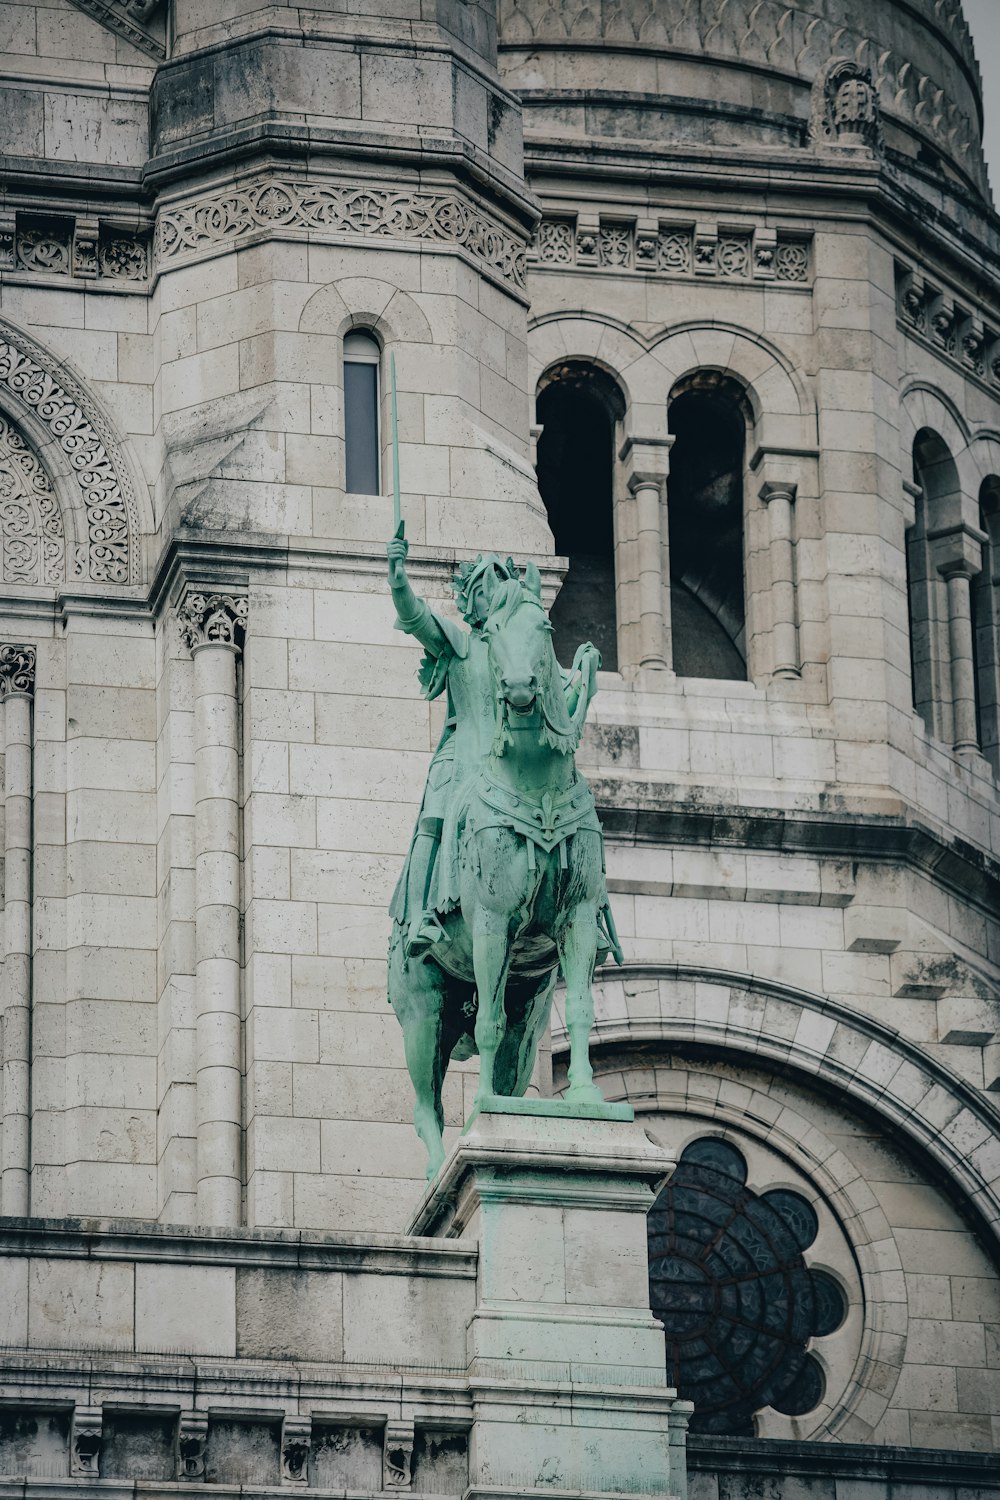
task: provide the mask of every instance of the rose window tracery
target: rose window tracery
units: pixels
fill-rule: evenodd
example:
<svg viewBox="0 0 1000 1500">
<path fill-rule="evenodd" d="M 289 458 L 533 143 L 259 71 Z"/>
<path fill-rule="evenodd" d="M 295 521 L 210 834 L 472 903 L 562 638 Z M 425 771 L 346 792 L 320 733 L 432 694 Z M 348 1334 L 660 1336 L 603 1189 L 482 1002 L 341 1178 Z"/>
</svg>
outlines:
<svg viewBox="0 0 1000 1500">
<path fill-rule="evenodd" d="M 747 1164 L 739 1150 L 728 1141 L 706 1137 L 687 1146 L 648 1218 L 650 1305 L 665 1326 L 668 1376 L 683 1397 L 695 1402 L 692 1431 L 752 1436 L 754 1414 L 767 1406 L 792 1417 L 813 1410 L 824 1398 L 824 1379 L 820 1363 L 809 1353 L 809 1342 L 837 1330 L 848 1312 L 842 1289 L 830 1275 L 809 1269 L 803 1257 L 816 1238 L 819 1226 L 815 1210 L 802 1195 L 782 1188 L 757 1194 L 747 1184 Z"/>
<path fill-rule="evenodd" d="M 0 415 L 0 577 L 4 583 L 57 584 L 65 578 L 65 541 L 60 507 L 48 475 L 18 430 Z"/>
</svg>

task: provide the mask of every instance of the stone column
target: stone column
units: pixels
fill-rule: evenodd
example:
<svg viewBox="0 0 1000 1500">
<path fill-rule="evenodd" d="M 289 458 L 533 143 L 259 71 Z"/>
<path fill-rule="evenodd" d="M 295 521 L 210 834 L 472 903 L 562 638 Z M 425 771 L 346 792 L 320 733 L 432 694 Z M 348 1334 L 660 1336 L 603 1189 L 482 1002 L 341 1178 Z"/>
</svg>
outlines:
<svg viewBox="0 0 1000 1500">
<path fill-rule="evenodd" d="M 4 794 L 5 834 L 4 920 L 5 936 L 2 1091 L 3 1107 L 2 1172 L 0 1179 L 0 1213 L 25 1217 L 30 1211 L 30 1093 L 32 969 L 32 809 L 33 787 L 32 717 L 36 654 L 33 646 L 0 644 L 0 701 L 3 707 L 5 751 Z"/>
<path fill-rule="evenodd" d="M 979 750 L 976 704 L 975 664 L 973 650 L 971 599 L 971 580 L 973 573 L 966 562 L 945 572 L 948 603 L 950 669 L 953 715 L 953 748 L 958 753 Z"/>
<path fill-rule="evenodd" d="M 242 1104 L 243 1048 L 241 1000 L 239 763 L 237 669 L 247 614 L 246 596 L 190 592 L 178 613 L 182 638 L 193 654 L 195 683 L 195 865 L 197 1172 L 198 1220 L 201 1225 L 239 1226 L 242 1215 Z"/>
<path fill-rule="evenodd" d="M 473 1403 L 468 1500 L 486 1500 L 500 1492 L 540 1498 L 554 1489 L 572 1493 L 683 1496 L 686 1492 L 686 1422 L 692 1408 L 667 1383 L 663 1330 L 649 1309 L 646 1215 L 674 1163 L 634 1122 L 629 1106 L 603 1105 L 582 1114 L 558 1100 L 497 1100 L 472 1119 L 426 1192 L 409 1227 L 409 1233 L 479 1243 L 477 1305 L 467 1332 L 469 1386 Z"/>
<path fill-rule="evenodd" d="M 965 522 L 931 534 L 929 539 L 932 562 L 945 582 L 947 593 L 948 629 L 947 652 L 949 669 L 943 690 L 951 696 L 951 740 L 956 753 L 979 752 L 979 743 L 976 719 L 976 690 L 971 599 L 971 579 L 981 571 L 984 534 Z"/>
<path fill-rule="evenodd" d="M 793 509 L 797 491 L 796 484 L 767 481 L 760 489 L 760 498 L 768 510 L 771 582 L 773 678 L 793 678 L 801 676 L 796 614 L 796 584 L 793 527 Z"/>
<path fill-rule="evenodd" d="M 667 562 L 667 530 L 665 522 L 665 502 L 671 438 L 642 439 L 631 435 L 622 446 L 620 457 L 626 466 L 627 484 L 633 503 L 630 560 L 638 615 L 636 659 L 628 665 L 662 670 L 667 668 L 665 619 L 668 615 L 664 608 L 665 590 L 669 590 L 669 568 Z"/>
</svg>

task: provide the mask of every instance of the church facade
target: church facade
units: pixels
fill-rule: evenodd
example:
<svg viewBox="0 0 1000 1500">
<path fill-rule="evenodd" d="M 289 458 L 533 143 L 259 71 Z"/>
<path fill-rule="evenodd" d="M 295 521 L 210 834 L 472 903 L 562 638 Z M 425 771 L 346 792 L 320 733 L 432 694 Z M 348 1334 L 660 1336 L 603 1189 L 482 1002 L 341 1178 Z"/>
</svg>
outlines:
<svg viewBox="0 0 1000 1500">
<path fill-rule="evenodd" d="M 3 754 L 0 1107 L 0 1489 L 217 1487 L 498 1496 L 601 1488 L 552 1468 L 485 1467 L 465 1333 L 482 1288 L 475 1243 L 405 1235 L 425 1187 L 400 1030 L 385 998 L 388 909 L 444 714 L 419 696 L 419 649 L 394 628 L 384 549 L 392 533 L 390 367 L 396 370 L 403 517 L 414 589 L 453 618 L 455 569 L 486 550 L 538 565 L 562 663 L 588 638 L 604 659 L 580 757 L 605 827 L 608 888 L 626 963 L 598 969 L 592 1055 L 598 1081 L 678 1163 L 648 1216 L 648 1305 L 665 1326 L 669 1417 L 639 1356 L 605 1355 L 589 1411 L 604 1472 L 632 1473 L 623 1434 L 662 1421 L 689 1470 L 606 1488 L 714 1499 L 884 1496 L 897 1481 L 926 1496 L 997 1494 L 1000 1405 L 1000 233 L 981 152 L 981 79 L 959 0 L 110 0 L 24 0 L 0 6 L 3 201 L 0 205 L 0 720 Z M 573 1420 L 556 1347 L 546 1399 L 524 1374 L 518 1429 Z M 569 1052 L 558 999 L 533 1092 L 560 1094 Z M 444 1085 L 447 1142 L 456 1140 L 476 1087 L 474 1059 L 453 1066 Z M 605 1290 L 622 1250 L 613 1227 L 578 1253 Z"/>
</svg>

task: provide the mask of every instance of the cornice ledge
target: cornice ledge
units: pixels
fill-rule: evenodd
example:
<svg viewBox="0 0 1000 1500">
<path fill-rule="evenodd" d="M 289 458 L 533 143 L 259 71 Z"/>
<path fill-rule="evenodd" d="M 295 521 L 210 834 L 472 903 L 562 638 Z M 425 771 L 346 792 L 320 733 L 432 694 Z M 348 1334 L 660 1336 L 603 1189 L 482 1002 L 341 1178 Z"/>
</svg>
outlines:
<svg viewBox="0 0 1000 1500">
<path fill-rule="evenodd" d="M 115 32 L 137 48 L 156 60 L 161 61 L 166 58 L 166 47 L 164 42 L 147 23 L 152 20 L 161 5 L 161 0 L 69 0 L 77 9 L 91 17 L 104 27 Z"/>
</svg>

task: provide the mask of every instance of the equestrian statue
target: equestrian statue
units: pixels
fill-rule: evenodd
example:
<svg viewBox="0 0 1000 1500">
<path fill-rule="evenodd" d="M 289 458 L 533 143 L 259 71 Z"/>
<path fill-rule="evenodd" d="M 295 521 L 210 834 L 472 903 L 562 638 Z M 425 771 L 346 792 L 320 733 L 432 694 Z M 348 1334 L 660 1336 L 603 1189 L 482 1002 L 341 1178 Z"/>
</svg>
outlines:
<svg viewBox="0 0 1000 1500">
<path fill-rule="evenodd" d="M 449 1062 L 480 1054 L 477 1108 L 497 1095 L 519 1097 L 526 1091 L 560 971 L 565 984 L 570 1057 L 567 1103 L 584 1111 L 604 1102 L 592 1074 L 588 1046 L 594 1016 L 592 981 L 595 964 L 622 957 L 607 896 L 602 833 L 591 789 L 575 768 L 575 758 L 601 659 L 593 644 L 582 644 L 568 673 L 557 662 L 538 569 L 530 562 L 521 577 L 512 560 L 489 554 L 461 566 L 455 581 L 457 604 L 467 630 L 432 611 L 413 591 L 405 571 L 408 548 L 401 523 L 388 547 L 389 582 L 399 627 L 425 648 L 418 678 L 426 698 L 446 697 L 446 724 L 431 763 L 417 823 L 391 906 L 388 996 L 403 1029 L 405 1055 L 416 1098 L 414 1124 L 429 1153 L 428 1177 L 433 1177 L 444 1159 L 442 1085 Z"/>
</svg>

